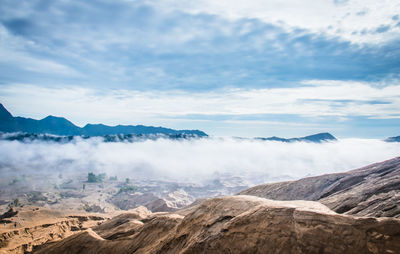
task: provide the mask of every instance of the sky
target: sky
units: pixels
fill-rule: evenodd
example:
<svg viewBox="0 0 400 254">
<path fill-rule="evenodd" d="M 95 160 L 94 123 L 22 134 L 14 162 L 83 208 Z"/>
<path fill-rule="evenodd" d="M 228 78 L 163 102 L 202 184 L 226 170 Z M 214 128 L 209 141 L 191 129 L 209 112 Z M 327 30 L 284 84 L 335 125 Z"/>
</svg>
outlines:
<svg viewBox="0 0 400 254">
<path fill-rule="evenodd" d="M 200 0 L 194 1 L 160 0 L 104 0 L 88 1 L 66 0 L 2 0 L 0 4 L 0 102 L 14 115 L 39 119 L 48 115 L 63 116 L 80 126 L 90 123 L 146 125 L 163 126 L 178 129 L 200 129 L 213 136 L 272 136 L 293 137 L 328 131 L 338 137 L 382 138 L 400 135 L 400 2 L 392 0 L 301 0 L 245 0 Z"/>
</svg>

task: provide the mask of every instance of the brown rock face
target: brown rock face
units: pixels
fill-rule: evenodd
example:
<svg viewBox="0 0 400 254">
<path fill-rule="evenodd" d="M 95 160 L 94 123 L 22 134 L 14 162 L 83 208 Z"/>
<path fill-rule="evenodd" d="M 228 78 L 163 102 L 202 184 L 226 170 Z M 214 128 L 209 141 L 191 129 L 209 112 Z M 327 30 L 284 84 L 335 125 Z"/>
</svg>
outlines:
<svg viewBox="0 0 400 254">
<path fill-rule="evenodd" d="M 359 216 L 390 217 L 400 218 L 400 157 L 377 163 L 361 168 L 343 173 L 325 175 L 301 179 L 297 181 L 284 182 L 259 185 L 241 192 L 238 194 L 247 195 L 252 195 L 271 199 L 282 200 L 310 200 L 319 201 L 338 213 L 350 214 Z"/>
<path fill-rule="evenodd" d="M 400 220 L 391 218 L 361 218 L 336 214 L 325 206 L 319 203 L 310 201 L 276 201 L 250 196 L 235 196 L 209 199 L 181 213 L 185 215 L 162 213 L 148 214 L 144 216 L 130 215 L 119 216 L 99 226 L 74 235 L 56 243 L 43 247 L 35 253 L 168 253 L 400 253 Z M 107 231 L 114 228 L 110 235 Z"/>
<path fill-rule="evenodd" d="M 107 219 L 107 216 L 99 216 L 96 214 L 88 214 L 88 213 L 77 215 L 64 213 L 60 211 L 44 209 L 36 207 L 26 206 L 15 211 L 6 213 L 7 217 L 13 223 L 7 223 L 4 228 L 1 224 L 0 231 L 0 253 L 27 253 L 37 246 L 42 245 L 48 242 L 60 240 L 72 235 L 80 231 L 94 226 Z"/>
</svg>

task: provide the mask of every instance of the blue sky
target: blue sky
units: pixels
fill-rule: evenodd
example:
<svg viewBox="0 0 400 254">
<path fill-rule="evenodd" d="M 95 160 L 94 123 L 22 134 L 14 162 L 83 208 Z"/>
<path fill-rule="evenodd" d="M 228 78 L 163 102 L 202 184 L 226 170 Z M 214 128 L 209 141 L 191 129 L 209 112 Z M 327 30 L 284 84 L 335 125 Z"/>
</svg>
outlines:
<svg viewBox="0 0 400 254">
<path fill-rule="evenodd" d="M 66 117 L 78 125 L 89 123 L 158 125 L 181 129 L 191 128 L 201 129 L 212 135 L 223 136 L 300 136 L 317 132 L 328 131 L 340 137 L 360 137 L 377 138 L 400 135 L 400 39 L 400 4 L 395 1 L 349 0 L 305 1 L 249 0 L 245 2 L 232 0 L 166 1 L 149 0 L 141 1 L 37 1 L 33 0 L 23 1 L 3 0 L 0 5 L 0 101 L 15 115 L 38 118 L 51 114 Z"/>
</svg>

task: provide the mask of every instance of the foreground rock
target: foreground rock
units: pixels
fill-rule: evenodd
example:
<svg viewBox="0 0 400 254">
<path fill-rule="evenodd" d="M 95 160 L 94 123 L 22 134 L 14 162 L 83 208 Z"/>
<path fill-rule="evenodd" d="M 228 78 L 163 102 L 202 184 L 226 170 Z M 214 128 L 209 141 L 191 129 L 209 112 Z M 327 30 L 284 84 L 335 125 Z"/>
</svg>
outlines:
<svg viewBox="0 0 400 254">
<path fill-rule="evenodd" d="M 127 210 L 136 208 L 140 206 L 144 206 L 153 212 L 171 212 L 187 206 L 194 202 L 195 200 L 194 198 L 187 194 L 184 190 L 180 189 L 173 192 L 169 193 L 163 197 L 159 197 L 150 192 L 145 193 L 135 192 L 132 193 L 128 192 L 122 192 L 115 195 L 111 198 L 108 201 L 123 210 Z"/>
<path fill-rule="evenodd" d="M 306 201 L 274 201 L 252 196 L 234 196 L 210 199 L 174 214 L 168 213 L 158 213 L 152 214 L 144 209 L 137 211 L 120 215 L 98 226 L 77 234 L 55 243 L 43 246 L 34 253 L 167 253 L 400 253 L 400 220 L 391 218 L 360 218 L 337 214 L 318 202 Z"/>
<path fill-rule="evenodd" d="M 252 195 L 271 199 L 282 200 L 312 200 L 321 202 L 336 212 L 360 216 L 385 217 L 391 217 L 400 218 L 400 156 L 393 159 L 378 163 L 373 164 L 362 168 L 343 173 L 331 174 L 301 179 L 297 181 L 293 181 L 276 183 L 259 185 L 241 192 L 238 194 L 247 195 Z"/>
<path fill-rule="evenodd" d="M 65 213 L 60 211 L 44 209 L 30 206 L 27 206 L 22 208 L 17 208 L 7 215 L 0 226 L 0 253 L 25 253 L 31 251 L 36 246 L 44 244 L 50 241 L 55 241 L 63 239 L 69 236 L 97 225 L 109 217 L 105 215 L 91 214 L 86 213 L 80 214 Z"/>
</svg>

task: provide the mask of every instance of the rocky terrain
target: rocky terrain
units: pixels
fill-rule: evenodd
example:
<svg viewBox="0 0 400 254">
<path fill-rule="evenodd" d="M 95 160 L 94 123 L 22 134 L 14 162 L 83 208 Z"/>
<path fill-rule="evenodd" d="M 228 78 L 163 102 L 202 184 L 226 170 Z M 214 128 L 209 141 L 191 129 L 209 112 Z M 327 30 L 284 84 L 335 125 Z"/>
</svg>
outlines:
<svg viewBox="0 0 400 254">
<path fill-rule="evenodd" d="M 24 253 L 32 251 L 33 247 L 44 244 L 49 241 L 55 241 L 63 239 L 80 231 L 85 230 L 91 227 L 96 226 L 105 220 L 110 218 L 110 215 L 89 213 L 73 213 L 51 209 L 51 210 L 33 206 L 25 206 L 11 209 L 1 216 L 0 235 L 0 253 Z"/>
<path fill-rule="evenodd" d="M 61 241 L 47 244 L 35 249 L 33 253 L 52 253 L 56 254 L 69 253 L 400 253 L 400 220 L 391 218 L 363 218 L 337 214 L 318 202 L 306 201 L 276 201 L 250 196 L 231 196 L 210 199 L 175 213 L 151 213 L 144 208 L 122 214 L 99 225 L 78 233 Z"/>
<path fill-rule="evenodd" d="M 260 185 L 243 191 L 238 194 L 251 195 L 278 200 L 308 200 L 319 201 L 338 213 L 355 215 L 359 216 L 390 217 L 400 218 L 400 156 L 393 159 L 371 165 L 358 169 L 342 173 L 324 175 L 320 176 L 304 178 L 296 181 L 291 181 Z"/>
<path fill-rule="evenodd" d="M 107 176 L 103 174 L 94 174 L 98 178 L 90 182 L 87 174 L 48 174 L 38 173 L 8 176 L 4 174 L 0 180 L 0 214 L 5 212 L 12 206 L 31 205 L 51 209 L 80 212 L 88 212 L 111 213 L 116 211 L 132 209 L 143 205 L 154 212 L 173 211 L 185 207 L 199 198 L 233 194 L 241 190 L 248 188 L 248 184 L 233 177 L 227 177 L 219 176 L 219 180 L 212 181 L 207 184 L 199 184 L 156 180 L 123 178 L 119 179 L 115 176 Z"/>
<path fill-rule="evenodd" d="M 81 186 L 85 179 L 64 180 L 59 186 L 63 198 L 40 191 L 32 192 L 23 199 L 8 205 L 11 209 L 1 215 L 1 223 L 5 225 L 0 232 L 0 253 L 169 253 L 371 253 L 400 253 L 399 184 L 400 157 L 385 161 L 343 173 L 306 178 L 296 181 L 260 185 L 241 192 L 249 195 L 224 196 L 193 201 L 183 189 L 172 191 L 177 185 L 158 182 L 137 183 L 133 186 L 131 180 L 119 181 L 115 178 L 93 183 L 85 182 L 85 188 Z M 80 209 L 65 209 L 64 205 L 77 203 L 77 200 L 86 200 L 86 206 Z M 86 180 L 96 180 L 105 176 L 92 174 Z M 102 201 L 114 209 L 102 208 Z M 41 206 L 21 203 L 30 201 Z M 88 202 L 97 199 L 97 204 Z M 189 199 L 190 203 L 181 202 Z M 19 181 L 12 184 L 18 185 Z"/>
</svg>

